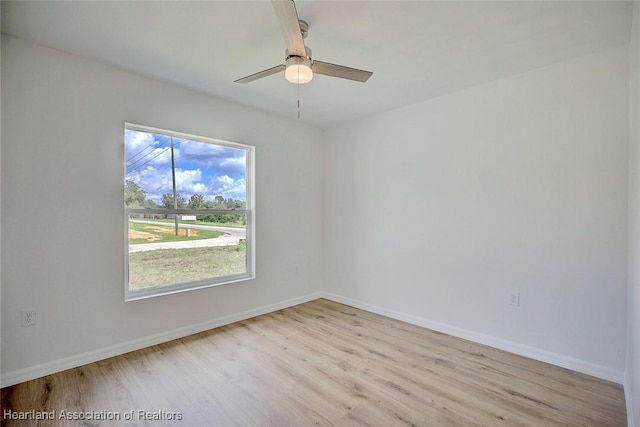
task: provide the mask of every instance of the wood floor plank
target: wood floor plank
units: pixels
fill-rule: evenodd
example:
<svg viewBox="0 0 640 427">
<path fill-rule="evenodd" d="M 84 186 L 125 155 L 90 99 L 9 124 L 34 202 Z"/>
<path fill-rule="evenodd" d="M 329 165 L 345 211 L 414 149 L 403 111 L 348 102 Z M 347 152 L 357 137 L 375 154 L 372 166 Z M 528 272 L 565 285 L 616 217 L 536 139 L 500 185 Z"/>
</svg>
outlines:
<svg viewBox="0 0 640 427">
<path fill-rule="evenodd" d="M 201 425 L 230 426 L 495 426 L 626 426 L 624 394 L 620 385 L 336 303 L 321 299 L 173 341 L 2 389 L 2 426 L 61 426 L 76 425 L 109 426 L 129 425 L 142 426 Z M 111 414 L 120 415 L 120 420 L 11 420 L 6 411 L 16 414 L 43 413 Z"/>
</svg>

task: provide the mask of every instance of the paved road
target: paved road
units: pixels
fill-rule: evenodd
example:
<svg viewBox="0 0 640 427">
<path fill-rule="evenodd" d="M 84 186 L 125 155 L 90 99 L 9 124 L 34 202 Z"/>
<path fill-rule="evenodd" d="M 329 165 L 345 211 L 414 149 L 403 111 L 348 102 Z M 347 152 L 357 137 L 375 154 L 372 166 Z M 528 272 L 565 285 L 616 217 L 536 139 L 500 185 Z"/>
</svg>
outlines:
<svg viewBox="0 0 640 427">
<path fill-rule="evenodd" d="M 163 249 L 173 249 L 203 247 L 226 246 L 234 246 L 238 244 L 241 239 L 246 239 L 246 230 L 241 228 L 185 224 L 179 224 L 179 228 L 187 228 L 205 230 L 212 230 L 225 233 L 217 238 L 192 240 L 173 242 L 164 242 L 129 245 L 129 253 Z M 140 223 L 166 225 L 172 226 L 172 223 L 141 220 L 133 220 L 132 222 Z"/>
</svg>

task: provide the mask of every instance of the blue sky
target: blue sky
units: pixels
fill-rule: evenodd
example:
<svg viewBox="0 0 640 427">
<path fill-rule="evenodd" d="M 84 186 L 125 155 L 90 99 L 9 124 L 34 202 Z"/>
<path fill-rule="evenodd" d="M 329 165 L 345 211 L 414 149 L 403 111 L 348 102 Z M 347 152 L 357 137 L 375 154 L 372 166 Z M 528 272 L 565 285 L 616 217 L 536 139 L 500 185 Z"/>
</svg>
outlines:
<svg viewBox="0 0 640 427">
<path fill-rule="evenodd" d="M 206 200 L 212 200 L 218 195 L 236 200 L 246 200 L 246 150 L 183 139 L 174 137 L 174 148 L 177 192 L 188 201 L 192 194 L 202 194 Z M 170 137 L 141 131 L 126 129 L 125 134 L 125 179 L 133 181 L 146 191 L 147 197 L 159 204 L 163 193 L 172 193 L 172 186 Z"/>
</svg>

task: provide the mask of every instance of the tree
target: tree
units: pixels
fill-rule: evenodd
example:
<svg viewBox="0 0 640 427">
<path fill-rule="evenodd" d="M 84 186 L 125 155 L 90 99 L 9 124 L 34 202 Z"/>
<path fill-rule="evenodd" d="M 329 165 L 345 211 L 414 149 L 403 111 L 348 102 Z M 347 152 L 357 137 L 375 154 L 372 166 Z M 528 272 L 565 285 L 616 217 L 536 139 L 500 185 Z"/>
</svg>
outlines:
<svg viewBox="0 0 640 427">
<path fill-rule="evenodd" d="M 204 196 L 199 194 L 193 194 L 190 198 L 188 204 L 190 209 L 200 209 L 205 207 L 205 203 Z"/>
<path fill-rule="evenodd" d="M 163 208 L 172 209 L 174 208 L 174 196 L 172 193 L 164 193 L 161 200 Z M 176 193 L 175 199 L 176 205 L 175 207 L 180 208 L 184 208 L 186 204 L 185 199 L 180 195 Z"/>
<path fill-rule="evenodd" d="M 146 192 L 142 189 L 134 182 L 131 180 L 125 180 L 125 206 L 133 208 L 138 208 L 146 204 Z"/>
</svg>

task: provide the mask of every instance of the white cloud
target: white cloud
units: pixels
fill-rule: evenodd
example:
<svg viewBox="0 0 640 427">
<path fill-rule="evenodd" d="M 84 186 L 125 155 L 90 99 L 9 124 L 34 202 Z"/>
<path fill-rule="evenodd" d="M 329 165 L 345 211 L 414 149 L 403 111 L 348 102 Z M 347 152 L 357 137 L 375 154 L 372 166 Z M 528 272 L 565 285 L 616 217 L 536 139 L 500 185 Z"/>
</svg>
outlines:
<svg viewBox="0 0 640 427">
<path fill-rule="evenodd" d="M 223 170 L 234 173 L 240 173 L 244 174 L 246 169 L 246 161 L 244 157 L 239 158 L 228 158 L 222 159 L 219 165 Z"/>
<path fill-rule="evenodd" d="M 147 198 L 155 201 L 159 203 L 163 193 L 167 193 L 172 191 L 172 180 L 170 168 L 158 168 L 154 166 L 148 165 L 143 168 L 135 171 L 127 175 L 127 179 L 131 180 L 141 187 L 147 193 Z"/>
<path fill-rule="evenodd" d="M 216 181 L 217 180 L 223 187 L 234 185 L 232 184 L 236 181 L 235 180 L 227 175 L 222 175 L 224 176 L 217 177 Z"/>
<path fill-rule="evenodd" d="M 166 140 L 162 138 L 157 138 L 152 134 L 141 132 L 127 130 L 125 133 L 125 147 L 126 151 L 125 156 L 127 173 L 131 174 L 136 172 L 142 170 L 149 165 L 159 167 L 162 165 L 170 164 L 171 160 L 171 153 L 170 146 Z"/>
<path fill-rule="evenodd" d="M 226 198 L 231 198 L 237 200 L 246 200 L 246 185 L 245 178 L 235 179 L 227 175 L 223 175 L 215 178 L 215 181 L 213 185 L 213 192 Z"/>
<path fill-rule="evenodd" d="M 202 180 L 202 171 L 199 169 L 189 170 L 175 169 L 176 188 L 178 192 L 187 192 L 191 191 L 194 185 L 198 183 Z"/>
<path fill-rule="evenodd" d="M 148 145 L 153 144 L 154 140 L 153 134 L 135 131 L 130 130 L 126 130 L 125 133 L 126 147 L 134 153 Z"/>
<path fill-rule="evenodd" d="M 202 194 L 207 192 L 207 187 L 205 184 L 201 183 L 197 183 L 193 185 L 192 189 L 192 193 L 195 193 Z"/>
</svg>

